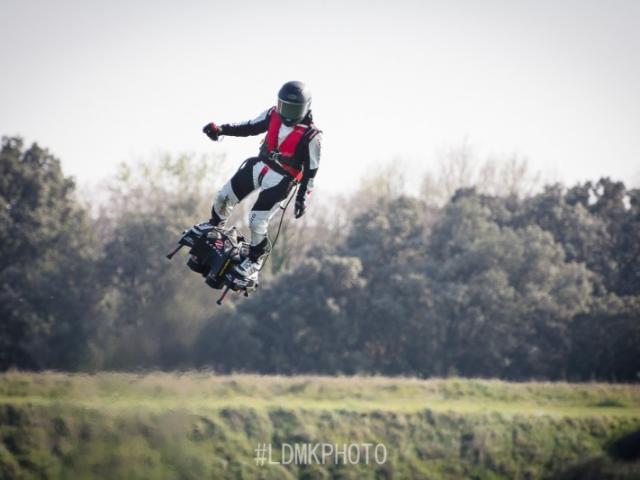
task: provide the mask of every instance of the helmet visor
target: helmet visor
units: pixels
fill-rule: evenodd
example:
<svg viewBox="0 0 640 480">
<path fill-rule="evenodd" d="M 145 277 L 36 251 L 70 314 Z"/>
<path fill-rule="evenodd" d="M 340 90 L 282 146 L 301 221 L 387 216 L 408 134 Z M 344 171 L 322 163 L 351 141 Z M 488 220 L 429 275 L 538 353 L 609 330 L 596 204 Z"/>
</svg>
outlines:
<svg viewBox="0 0 640 480">
<path fill-rule="evenodd" d="M 285 119 L 298 121 L 302 119 L 306 114 L 308 110 L 309 102 L 305 103 L 300 103 L 288 102 L 278 98 L 277 110 L 280 115 Z"/>
</svg>

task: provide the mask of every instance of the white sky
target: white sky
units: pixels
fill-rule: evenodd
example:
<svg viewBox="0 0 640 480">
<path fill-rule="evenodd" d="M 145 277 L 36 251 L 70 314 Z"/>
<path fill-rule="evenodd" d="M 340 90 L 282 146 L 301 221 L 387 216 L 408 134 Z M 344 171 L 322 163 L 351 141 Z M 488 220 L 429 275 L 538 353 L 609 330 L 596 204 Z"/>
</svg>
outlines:
<svg viewBox="0 0 640 480">
<path fill-rule="evenodd" d="M 285 80 L 298 79 L 307 82 L 314 93 L 313 108 L 317 125 L 325 131 L 319 186 L 333 192 L 348 190 L 362 174 L 394 159 L 413 179 L 436 162 L 436 151 L 468 137 L 481 154 L 517 152 L 528 157 L 533 168 L 568 183 L 608 175 L 636 184 L 640 178 L 640 1 L 367 1 L 191 1 L 60 1 L 0 0 L 0 135 L 21 135 L 50 148 L 63 162 L 65 170 L 88 184 L 114 172 L 116 164 L 159 152 L 227 152 L 235 164 L 257 152 L 258 138 L 228 138 L 218 145 L 207 140 L 200 128 L 209 120 L 221 123 L 250 119 L 275 103 L 276 91 Z"/>
</svg>

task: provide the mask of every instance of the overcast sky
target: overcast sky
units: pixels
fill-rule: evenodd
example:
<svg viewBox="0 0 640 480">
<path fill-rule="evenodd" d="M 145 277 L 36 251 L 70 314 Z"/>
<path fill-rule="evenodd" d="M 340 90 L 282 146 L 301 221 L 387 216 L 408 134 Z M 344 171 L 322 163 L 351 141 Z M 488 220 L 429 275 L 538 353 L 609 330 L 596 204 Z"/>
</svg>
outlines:
<svg viewBox="0 0 640 480">
<path fill-rule="evenodd" d="M 64 1 L 0 0 L 0 135 L 20 135 L 50 148 L 63 162 L 64 170 L 87 184 L 113 173 L 116 164 L 159 152 L 225 152 L 236 163 L 257 152 L 258 138 L 228 138 L 216 145 L 200 132 L 207 120 L 222 123 L 253 118 L 275 102 L 277 91 L 283 82 L 297 78 L 311 85 L 316 123 L 325 132 L 318 184 L 328 191 L 347 191 L 362 174 L 394 159 L 412 178 L 436 163 L 436 151 L 468 138 L 481 155 L 515 152 L 528 157 L 533 168 L 567 183 L 607 175 L 638 184 L 640 179 L 640 1 L 361 1 L 221 1 Z"/>
</svg>

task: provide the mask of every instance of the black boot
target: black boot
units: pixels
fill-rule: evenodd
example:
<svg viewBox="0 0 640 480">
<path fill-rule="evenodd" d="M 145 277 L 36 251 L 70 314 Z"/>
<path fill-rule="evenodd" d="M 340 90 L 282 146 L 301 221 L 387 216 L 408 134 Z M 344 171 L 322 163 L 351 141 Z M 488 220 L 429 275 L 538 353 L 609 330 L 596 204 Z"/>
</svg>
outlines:
<svg viewBox="0 0 640 480">
<path fill-rule="evenodd" d="M 213 226 L 217 226 L 224 223 L 221 217 L 216 213 L 212 205 L 211 213 L 211 217 L 209 221 L 209 223 Z"/>
<path fill-rule="evenodd" d="M 249 253 L 248 257 L 254 262 L 257 262 L 260 257 L 266 253 L 268 245 L 268 239 L 265 237 L 259 244 L 250 246 Z"/>
<path fill-rule="evenodd" d="M 253 277 L 257 282 L 257 275 L 261 268 L 266 258 L 265 254 L 268 250 L 268 241 L 266 237 L 259 244 L 250 246 L 248 257 L 244 259 L 244 261 L 235 267 L 235 271 L 242 277 L 250 278 Z"/>
</svg>

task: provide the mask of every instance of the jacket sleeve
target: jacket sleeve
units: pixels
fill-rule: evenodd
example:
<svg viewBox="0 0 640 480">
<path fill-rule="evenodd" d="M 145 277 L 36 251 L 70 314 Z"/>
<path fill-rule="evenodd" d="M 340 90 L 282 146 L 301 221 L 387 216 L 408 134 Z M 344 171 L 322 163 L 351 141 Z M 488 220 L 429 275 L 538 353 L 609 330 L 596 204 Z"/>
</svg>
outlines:
<svg viewBox="0 0 640 480">
<path fill-rule="evenodd" d="M 297 195 L 299 198 L 311 194 L 313 188 L 314 178 L 316 175 L 319 167 L 321 152 L 322 133 L 320 131 L 316 131 L 311 138 L 308 145 L 308 155 L 305 156 L 303 164 L 303 176 L 301 180 Z"/>
<path fill-rule="evenodd" d="M 275 107 L 271 107 L 271 108 L 263 112 L 257 117 L 252 120 L 244 122 L 229 124 L 224 124 L 220 126 L 221 132 L 220 134 L 223 135 L 243 137 L 257 135 L 267 132 L 271 114 Z"/>
</svg>

